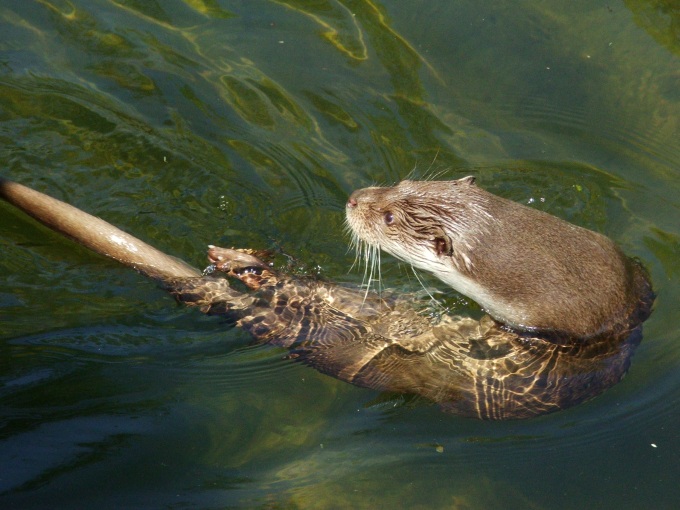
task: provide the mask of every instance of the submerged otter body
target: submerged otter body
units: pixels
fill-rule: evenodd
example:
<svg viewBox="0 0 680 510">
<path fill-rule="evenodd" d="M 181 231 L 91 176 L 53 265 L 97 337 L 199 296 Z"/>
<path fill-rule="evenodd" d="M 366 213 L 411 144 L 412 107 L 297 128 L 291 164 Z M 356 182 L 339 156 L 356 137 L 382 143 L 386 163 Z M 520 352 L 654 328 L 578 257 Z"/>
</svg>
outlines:
<svg viewBox="0 0 680 510">
<path fill-rule="evenodd" d="M 418 313 L 411 295 L 380 296 L 354 288 L 278 272 L 265 260 L 266 254 L 209 246 L 208 258 L 215 269 L 228 277 L 203 276 L 199 270 L 154 248 L 97 217 L 27 187 L 0 179 L 0 197 L 62 234 L 157 281 L 183 304 L 200 307 L 202 312 L 229 317 L 229 322 L 248 330 L 257 341 L 287 348 L 292 357 L 326 374 L 362 387 L 421 396 L 457 414 L 484 419 L 509 419 L 526 418 L 563 409 L 592 398 L 618 382 L 627 371 L 631 357 L 641 337 L 640 320 L 620 324 L 616 334 L 601 335 L 586 342 L 556 343 L 534 334 L 517 334 L 487 316 L 478 321 L 471 318 L 447 317 L 434 321 Z M 446 239 L 455 247 L 450 233 L 433 229 L 434 245 L 447 252 Z M 652 292 L 640 297 L 639 318 L 649 313 Z M 367 195 L 360 191 L 351 197 L 347 208 L 358 210 Z M 229 279 L 239 279 L 249 290 L 243 293 L 230 286 Z"/>
<path fill-rule="evenodd" d="M 373 187 L 354 191 L 347 204 L 347 222 L 358 241 L 377 247 L 418 268 L 428 271 L 463 294 L 473 299 L 497 321 L 516 331 L 559 337 L 584 339 L 621 332 L 643 321 L 648 313 L 643 303 L 651 292 L 647 276 L 639 264 L 625 256 L 611 240 L 602 235 L 574 225 L 551 215 L 494 195 L 476 186 L 474 178 L 469 177 L 454 181 L 404 181 L 393 187 Z"/>
</svg>

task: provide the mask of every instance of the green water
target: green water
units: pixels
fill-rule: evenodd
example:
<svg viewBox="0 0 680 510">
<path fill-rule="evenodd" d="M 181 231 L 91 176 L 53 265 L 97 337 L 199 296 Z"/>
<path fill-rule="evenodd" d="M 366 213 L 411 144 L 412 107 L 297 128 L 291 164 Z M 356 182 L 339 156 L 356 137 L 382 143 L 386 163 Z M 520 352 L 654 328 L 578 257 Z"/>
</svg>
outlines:
<svg viewBox="0 0 680 510">
<path fill-rule="evenodd" d="M 11 0 L 0 4 L 0 174 L 37 188 L 102 217 L 170 253 L 203 268 L 206 244 L 278 249 L 294 257 L 294 269 L 340 281 L 361 282 L 343 232 L 344 200 L 353 189 L 375 183 L 392 183 L 408 175 L 455 178 L 474 173 L 483 187 L 607 234 L 649 268 L 659 297 L 626 379 L 595 400 L 566 411 L 527 421 L 486 423 L 445 414 L 434 406 L 351 386 L 284 359 L 284 352 L 267 346 L 252 346 L 246 333 L 178 305 L 152 282 L 45 230 L 2 203 L 0 211 L 0 508 L 565 508 L 675 508 L 680 500 L 680 125 L 680 10 L 676 1 L 399 1 Z M 408 269 L 384 257 L 383 284 L 394 288 L 419 289 Z"/>
</svg>

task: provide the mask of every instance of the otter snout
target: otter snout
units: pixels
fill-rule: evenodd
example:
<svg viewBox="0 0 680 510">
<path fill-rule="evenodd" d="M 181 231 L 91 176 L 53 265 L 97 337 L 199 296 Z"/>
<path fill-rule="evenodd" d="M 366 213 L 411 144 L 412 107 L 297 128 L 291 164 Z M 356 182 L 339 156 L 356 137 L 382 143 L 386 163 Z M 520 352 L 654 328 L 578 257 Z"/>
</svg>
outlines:
<svg viewBox="0 0 680 510">
<path fill-rule="evenodd" d="M 366 194 L 378 188 L 362 188 L 364 189 L 359 189 L 352 192 L 347 200 L 346 207 L 350 209 L 353 209 L 360 205 L 358 204 L 365 199 Z"/>
<path fill-rule="evenodd" d="M 383 188 L 364 188 L 353 191 L 348 198 L 346 204 L 346 220 L 348 225 L 355 236 L 362 241 L 374 246 L 379 245 L 381 235 L 379 231 L 380 224 L 381 208 L 379 200 L 382 195 Z"/>
</svg>

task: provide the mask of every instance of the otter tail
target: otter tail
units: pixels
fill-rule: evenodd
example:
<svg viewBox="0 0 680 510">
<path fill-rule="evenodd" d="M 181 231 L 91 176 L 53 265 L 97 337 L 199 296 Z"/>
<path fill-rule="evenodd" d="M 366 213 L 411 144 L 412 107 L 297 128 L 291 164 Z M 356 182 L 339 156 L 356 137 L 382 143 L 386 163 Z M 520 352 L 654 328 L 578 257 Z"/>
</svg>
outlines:
<svg viewBox="0 0 680 510">
<path fill-rule="evenodd" d="M 197 277 L 202 275 L 199 270 L 176 258 L 162 252 L 101 219 L 84 212 L 77 208 L 20 184 L 0 178 L 0 197 L 48 227 L 70 238 L 96 252 L 128 266 L 149 277 L 162 281 L 167 281 L 171 279 Z"/>
</svg>

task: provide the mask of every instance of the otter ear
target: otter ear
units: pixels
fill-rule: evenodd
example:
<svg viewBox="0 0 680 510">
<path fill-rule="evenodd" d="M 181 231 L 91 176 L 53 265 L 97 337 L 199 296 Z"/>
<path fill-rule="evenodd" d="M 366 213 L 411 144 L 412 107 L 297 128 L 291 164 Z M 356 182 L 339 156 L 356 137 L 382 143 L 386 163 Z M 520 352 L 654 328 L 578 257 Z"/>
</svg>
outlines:
<svg viewBox="0 0 680 510">
<path fill-rule="evenodd" d="M 467 176 L 465 177 L 457 180 L 456 182 L 462 184 L 470 186 L 475 185 L 476 180 L 476 176 Z"/>
<path fill-rule="evenodd" d="M 434 237 L 434 247 L 435 253 L 439 256 L 451 256 L 453 253 L 452 243 L 450 238 L 447 236 Z"/>
<path fill-rule="evenodd" d="M 439 227 L 435 227 L 432 233 L 433 234 L 432 239 L 435 253 L 439 256 L 451 256 L 453 253 L 453 245 L 452 241 L 450 237 L 446 235 L 445 231 Z"/>
</svg>

